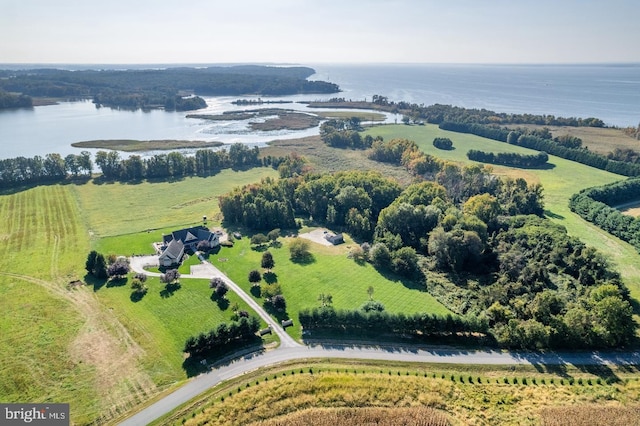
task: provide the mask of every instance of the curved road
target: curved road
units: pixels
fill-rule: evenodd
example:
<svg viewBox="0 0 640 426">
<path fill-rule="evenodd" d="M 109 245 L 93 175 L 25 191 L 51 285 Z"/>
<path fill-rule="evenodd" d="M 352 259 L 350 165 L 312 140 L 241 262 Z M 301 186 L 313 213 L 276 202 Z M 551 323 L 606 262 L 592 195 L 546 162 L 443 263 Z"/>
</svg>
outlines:
<svg viewBox="0 0 640 426">
<path fill-rule="evenodd" d="M 180 388 L 124 421 L 120 425 L 133 426 L 145 425 L 194 398 L 208 389 L 224 381 L 240 376 L 246 372 L 288 361 L 316 358 L 336 358 L 365 359 L 412 362 L 501 365 L 529 364 L 534 365 L 640 365 L 640 352 L 624 353 L 602 353 L 596 352 L 574 353 L 552 353 L 546 354 L 523 352 L 481 351 L 434 349 L 409 347 L 363 346 L 333 345 L 327 344 L 305 346 L 296 342 L 248 295 L 220 271 L 208 262 L 203 261 L 202 265 L 193 269 L 191 275 L 182 275 L 186 278 L 209 278 L 219 276 L 263 318 L 279 336 L 282 343 L 277 349 L 254 353 L 243 356 L 227 363 L 218 364 L 210 371 L 196 377 Z M 143 266 L 149 264 L 150 258 L 133 258 L 131 264 L 135 271 L 156 275 L 143 270 Z"/>
<path fill-rule="evenodd" d="M 246 372 L 292 360 L 301 360 L 315 358 L 335 358 L 366 359 L 413 362 L 505 365 L 525 364 L 540 365 L 562 365 L 566 364 L 583 365 L 640 365 L 640 352 L 619 354 L 611 353 L 565 353 L 545 354 L 490 351 L 476 351 L 379 347 L 362 347 L 331 345 L 304 346 L 299 345 L 295 347 L 280 347 L 274 350 L 246 355 L 225 364 L 219 365 L 215 368 L 194 378 L 182 387 L 124 421 L 120 425 L 133 426 L 145 425 L 194 398 L 208 389 L 224 381 L 240 376 Z"/>
</svg>

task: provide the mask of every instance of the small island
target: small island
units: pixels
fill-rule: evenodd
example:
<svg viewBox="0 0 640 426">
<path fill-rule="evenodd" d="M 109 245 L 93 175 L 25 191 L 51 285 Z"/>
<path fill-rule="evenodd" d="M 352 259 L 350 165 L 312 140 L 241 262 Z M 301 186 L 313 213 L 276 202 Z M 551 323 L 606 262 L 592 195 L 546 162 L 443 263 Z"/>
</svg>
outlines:
<svg viewBox="0 0 640 426">
<path fill-rule="evenodd" d="M 288 109 L 271 108 L 260 109 L 237 111 L 227 111 L 217 115 L 203 114 L 190 114 L 185 117 L 217 121 L 237 121 L 255 119 L 264 119 L 264 121 L 249 122 L 250 130 L 259 131 L 290 130 L 303 130 L 318 126 L 320 122 L 320 118 L 316 115 L 296 111 Z"/>
<path fill-rule="evenodd" d="M 123 139 L 119 140 L 96 140 L 77 142 L 70 144 L 74 147 L 79 148 L 85 148 L 104 149 L 131 152 L 141 152 L 158 150 L 193 149 L 201 149 L 218 147 L 225 144 L 218 141 L 198 141 L 176 140 L 153 140 L 147 141 Z"/>
</svg>

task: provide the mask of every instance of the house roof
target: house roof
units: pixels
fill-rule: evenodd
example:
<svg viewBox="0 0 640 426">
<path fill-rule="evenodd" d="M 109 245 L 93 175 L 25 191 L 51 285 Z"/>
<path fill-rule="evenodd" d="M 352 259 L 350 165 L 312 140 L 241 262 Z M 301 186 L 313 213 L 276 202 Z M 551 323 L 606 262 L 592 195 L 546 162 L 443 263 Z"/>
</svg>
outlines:
<svg viewBox="0 0 640 426">
<path fill-rule="evenodd" d="M 197 227 L 187 228 L 179 230 L 172 232 L 172 234 L 163 236 L 163 242 L 166 244 L 173 240 L 178 240 L 182 241 L 186 245 L 194 244 L 200 241 L 204 240 L 209 242 L 213 241 L 216 237 L 215 233 L 210 232 L 207 228 L 200 226 Z"/>
<path fill-rule="evenodd" d="M 168 245 L 164 252 L 160 255 L 160 259 L 166 258 L 179 260 L 184 252 L 184 244 L 179 240 L 173 239 Z"/>
</svg>

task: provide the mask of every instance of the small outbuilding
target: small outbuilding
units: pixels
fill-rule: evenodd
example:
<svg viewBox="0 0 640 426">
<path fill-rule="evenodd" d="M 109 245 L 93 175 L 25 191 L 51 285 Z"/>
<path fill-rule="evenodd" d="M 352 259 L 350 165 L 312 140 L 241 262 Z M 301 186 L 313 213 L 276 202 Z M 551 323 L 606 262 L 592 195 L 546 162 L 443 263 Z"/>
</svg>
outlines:
<svg viewBox="0 0 640 426">
<path fill-rule="evenodd" d="M 328 241 L 334 245 L 338 245 L 344 243 L 344 238 L 342 233 L 335 234 L 329 232 L 325 234 L 324 238 Z"/>
</svg>

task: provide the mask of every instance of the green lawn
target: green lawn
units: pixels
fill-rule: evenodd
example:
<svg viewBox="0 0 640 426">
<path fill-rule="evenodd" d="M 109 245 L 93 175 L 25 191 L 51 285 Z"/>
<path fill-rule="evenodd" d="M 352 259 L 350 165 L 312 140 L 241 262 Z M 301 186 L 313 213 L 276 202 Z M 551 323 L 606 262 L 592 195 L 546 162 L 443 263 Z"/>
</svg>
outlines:
<svg viewBox="0 0 640 426">
<path fill-rule="evenodd" d="M 546 169 L 517 169 L 491 165 L 496 173 L 516 177 L 523 177 L 531 182 L 539 182 L 543 185 L 546 213 L 551 220 L 564 226 L 570 233 L 607 254 L 618 267 L 634 298 L 640 301 L 640 256 L 632 246 L 590 224 L 569 210 L 568 203 L 569 197 L 583 188 L 597 186 L 624 179 L 625 177 L 550 155 L 549 162 L 553 167 Z M 397 138 L 406 138 L 415 141 L 424 152 L 445 159 L 465 164 L 474 163 L 467 159 L 466 154 L 471 148 L 494 152 L 511 152 L 531 154 L 535 151 L 472 135 L 441 130 L 435 125 L 414 126 L 398 125 L 389 125 L 371 128 L 364 133 L 374 136 L 381 135 L 386 140 Z M 449 137 L 453 142 L 455 150 L 447 151 L 435 148 L 432 143 L 435 137 Z"/>
<path fill-rule="evenodd" d="M 333 306 L 337 309 L 357 309 L 368 299 L 367 288 L 371 285 L 374 289 L 373 298 L 382 302 L 388 312 L 401 313 L 427 312 L 437 314 L 446 314 L 451 312 L 425 291 L 425 284 L 387 278 L 379 273 L 369 264 L 359 265 L 347 257 L 349 239 L 345 245 L 328 247 L 310 243 L 314 261 L 307 264 L 298 264 L 290 261 L 288 246 L 290 239 L 284 237 L 281 248 L 269 248 L 275 260 L 275 267 L 272 271 L 276 276 L 287 302 L 287 316 L 297 321 L 299 310 L 320 306 L 317 299 L 319 294 L 331 294 L 333 298 Z M 210 257 L 210 261 L 250 294 L 251 286 L 248 280 L 248 272 L 253 269 L 260 269 L 262 251 L 253 250 L 250 246 L 248 237 L 236 241 L 234 248 L 223 248 L 219 254 Z M 300 338 L 300 327 L 293 327 L 288 330 L 294 338 Z"/>
<path fill-rule="evenodd" d="M 128 285 L 117 287 L 102 287 L 96 292 L 104 305 L 115 314 L 146 353 L 141 364 L 158 386 L 164 386 L 187 378 L 182 366 L 183 361 L 182 352 L 186 338 L 208 331 L 222 322 L 230 322 L 233 313 L 231 307 L 235 302 L 243 310 L 251 311 L 244 301 L 230 291 L 227 295 L 228 303 L 219 305 L 216 301 L 211 300 L 212 291 L 207 280 L 199 279 L 180 279 L 181 287 L 171 294 L 164 292 L 166 286 L 157 279 L 150 277 L 147 282 L 149 290 L 146 296 L 136 303 L 131 301 L 131 290 Z"/>
</svg>

